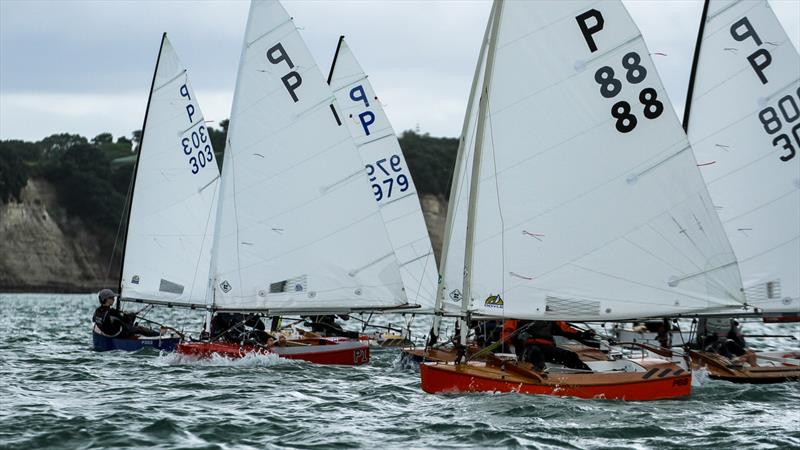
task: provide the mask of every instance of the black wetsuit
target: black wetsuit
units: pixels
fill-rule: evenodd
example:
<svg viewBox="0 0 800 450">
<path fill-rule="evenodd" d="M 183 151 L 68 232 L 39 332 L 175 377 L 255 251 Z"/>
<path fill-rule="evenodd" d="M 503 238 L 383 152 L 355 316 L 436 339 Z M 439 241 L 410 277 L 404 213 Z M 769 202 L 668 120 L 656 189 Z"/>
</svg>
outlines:
<svg viewBox="0 0 800 450">
<path fill-rule="evenodd" d="M 136 335 L 151 336 L 158 336 L 159 333 L 149 328 L 136 325 L 134 322 L 136 318 L 136 314 L 127 313 L 105 305 L 102 305 L 95 310 L 93 317 L 93 321 L 102 333 L 110 337 L 124 338 Z"/>
<path fill-rule="evenodd" d="M 592 370 L 573 352 L 556 346 L 553 336 L 560 335 L 578 340 L 583 337 L 580 332 L 573 333 L 561 329 L 556 322 L 536 321 L 518 336 L 518 348 L 525 348 L 521 359 L 532 363 L 537 370 L 543 370 L 546 362 L 559 363 L 569 368 L 587 370 Z"/>
</svg>

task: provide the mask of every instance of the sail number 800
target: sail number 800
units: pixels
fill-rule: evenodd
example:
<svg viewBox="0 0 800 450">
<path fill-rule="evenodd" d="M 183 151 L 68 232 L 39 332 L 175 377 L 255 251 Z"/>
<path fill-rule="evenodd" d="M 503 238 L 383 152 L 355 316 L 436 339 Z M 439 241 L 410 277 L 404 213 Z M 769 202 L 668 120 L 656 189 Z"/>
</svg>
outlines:
<svg viewBox="0 0 800 450">
<path fill-rule="evenodd" d="M 779 99 L 776 105 L 777 109 L 773 106 L 766 107 L 757 114 L 764 129 L 768 135 L 774 135 L 780 132 L 783 128 L 784 123 L 787 127 L 800 118 L 800 107 L 798 107 L 798 102 L 790 93 Z M 786 162 L 794 158 L 796 154 L 796 147 L 800 147 L 800 121 L 792 127 L 790 131 L 777 135 L 772 141 L 773 146 L 777 146 L 781 144 L 783 149 L 787 151 L 787 154 L 779 156 L 780 160 Z M 796 92 L 796 96 L 800 101 L 800 87 Z M 780 109 L 780 114 L 776 111 Z"/>
<path fill-rule="evenodd" d="M 201 125 L 197 131 L 192 131 L 190 137 L 186 137 L 182 138 L 181 143 L 184 154 L 190 157 L 188 161 L 192 174 L 196 174 L 209 163 L 213 160 L 213 153 L 206 130 L 205 126 Z M 194 151 L 195 155 L 192 155 Z"/>
</svg>

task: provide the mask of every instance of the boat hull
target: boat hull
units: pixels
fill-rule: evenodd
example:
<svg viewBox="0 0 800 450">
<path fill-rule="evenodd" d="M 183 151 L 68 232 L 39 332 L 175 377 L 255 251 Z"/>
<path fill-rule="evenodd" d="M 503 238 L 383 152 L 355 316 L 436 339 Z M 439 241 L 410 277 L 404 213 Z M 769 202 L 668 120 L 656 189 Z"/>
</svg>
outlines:
<svg viewBox="0 0 800 450">
<path fill-rule="evenodd" d="M 175 351 L 176 348 L 181 341 L 181 337 L 146 337 L 140 336 L 125 338 L 114 338 L 103 335 L 93 331 L 93 349 L 96 351 L 109 351 L 113 350 L 136 351 L 146 348 L 152 348 L 169 352 Z"/>
<path fill-rule="evenodd" d="M 768 384 L 800 381 L 800 365 L 792 363 L 781 363 L 780 360 L 791 360 L 796 361 L 799 356 L 796 352 L 785 352 L 780 355 L 771 353 L 755 353 L 761 363 L 765 357 L 774 360 L 773 364 L 756 367 L 748 367 L 733 364 L 727 359 L 714 353 L 709 352 L 691 351 L 690 354 L 694 370 L 702 368 L 706 370 L 710 378 L 736 383 L 759 384 Z"/>
<path fill-rule="evenodd" d="M 445 393 L 502 392 L 577 397 L 587 399 L 600 399 L 638 401 L 667 399 L 687 397 L 691 392 L 691 373 L 669 363 L 651 366 L 646 372 L 570 373 L 549 374 L 540 378 L 528 377 L 503 368 L 482 363 L 459 364 L 428 362 L 420 365 L 421 385 L 425 392 L 434 394 Z"/>
<path fill-rule="evenodd" d="M 241 346 L 233 343 L 201 342 L 185 342 L 180 344 L 177 349 L 177 353 L 202 358 L 209 358 L 215 355 L 234 359 L 244 357 L 249 354 L 275 354 L 283 358 L 308 361 L 312 363 L 330 365 L 360 365 L 368 363 L 370 358 L 369 347 L 367 343 L 351 340 L 335 340 L 321 339 L 314 343 L 303 341 L 304 345 L 284 347 L 274 347 L 269 350 L 251 345 Z"/>
</svg>

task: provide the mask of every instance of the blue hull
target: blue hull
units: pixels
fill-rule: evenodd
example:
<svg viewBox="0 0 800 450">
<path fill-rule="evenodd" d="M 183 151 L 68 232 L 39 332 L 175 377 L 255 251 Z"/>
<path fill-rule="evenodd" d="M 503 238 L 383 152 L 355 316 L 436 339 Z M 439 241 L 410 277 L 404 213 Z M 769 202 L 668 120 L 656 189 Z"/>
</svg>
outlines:
<svg viewBox="0 0 800 450">
<path fill-rule="evenodd" d="M 95 351 L 108 351 L 112 350 L 135 351 L 145 348 L 152 348 L 169 352 L 174 351 L 181 340 L 181 337 L 142 337 L 120 338 L 112 338 L 93 332 L 93 347 Z"/>
</svg>

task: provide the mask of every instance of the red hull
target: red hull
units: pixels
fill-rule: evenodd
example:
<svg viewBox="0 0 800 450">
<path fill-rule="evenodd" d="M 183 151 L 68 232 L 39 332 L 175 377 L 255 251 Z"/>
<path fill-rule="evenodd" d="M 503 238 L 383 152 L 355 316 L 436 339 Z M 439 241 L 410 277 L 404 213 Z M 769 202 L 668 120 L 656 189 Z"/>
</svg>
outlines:
<svg viewBox="0 0 800 450">
<path fill-rule="evenodd" d="M 452 365 L 432 363 L 422 363 L 420 368 L 422 390 L 429 393 L 487 392 L 519 393 L 576 397 L 580 398 L 636 401 L 665 399 L 687 397 L 691 392 L 691 373 L 685 372 L 681 375 L 662 378 L 641 379 L 640 373 L 635 380 L 632 373 L 581 374 L 554 376 L 546 383 L 537 383 L 533 381 L 523 381 L 509 374 L 502 379 L 477 374 L 470 370 L 460 370 Z M 599 383 L 591 380 L 604 379 L 605 382 Z"/>
<path fill-rule="evenodd" d="M 368 363 L 370 358 L 368 344 L 355 341 L 336 342 L 327 341 L 320 345 L 315 345 L 284 347 L 274 347 L 271 351 L 250 345 L 241 346 L 229 343 L 185 342 L 178 345 L 176 353 L 202 358 L 210 358 L 213 354 L 229 358 L 240 358 L 250 354 L 276 354 L 282 358 L 302 360 L 318 364 L 337 365 L 359 365 Z"/>
</svg>

